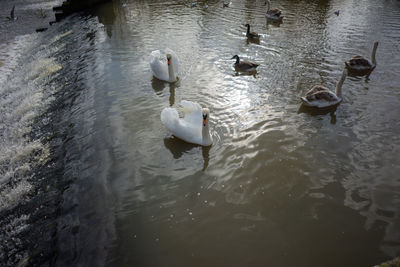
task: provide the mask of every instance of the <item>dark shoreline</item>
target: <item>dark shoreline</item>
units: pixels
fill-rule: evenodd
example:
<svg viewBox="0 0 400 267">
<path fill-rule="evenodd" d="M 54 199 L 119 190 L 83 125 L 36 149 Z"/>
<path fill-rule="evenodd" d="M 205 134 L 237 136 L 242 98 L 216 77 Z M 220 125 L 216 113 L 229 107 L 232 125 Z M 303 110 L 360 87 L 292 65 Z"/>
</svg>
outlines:
<svg viewBox="0 0 400 267">
<path fill-rule="evenodd" d="M 65 0 L 61 6 L 53 7 L 53 11 L 55 12 L 56 21 L 60 21 L 61 20 L 67 16 L 77 12 L 90 9 L 100 4 L 110 1 L 111 0 L 87 0 L 83 1 L 73 0 Z"/>
</svg>

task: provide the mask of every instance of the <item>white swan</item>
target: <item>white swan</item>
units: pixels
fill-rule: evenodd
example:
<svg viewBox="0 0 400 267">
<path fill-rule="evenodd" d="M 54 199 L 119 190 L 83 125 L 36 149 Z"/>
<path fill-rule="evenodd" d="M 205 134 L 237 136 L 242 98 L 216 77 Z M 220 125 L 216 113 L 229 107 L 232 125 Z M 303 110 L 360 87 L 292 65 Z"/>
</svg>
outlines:
<svg viewBox="0 0 400 267">
<path fill-rule="evenodd" d="M 300 98 L 305 106 L 319 108 L 326 108 L 334 106 L 338 104 L 342 101 L 341 92 L 342 86 L 345 79 L 347 75 L 347 70 L 344 68 L 341 78 L 337 83 L 335 93 L 334 93 L 327 88 L 321 85 L 316 85 L 306 93 L 306 96 Z"/>
<path fill-rule="evenodd" d="M 165 50 L 156 50 L 150 53 L 150 66 L 153 74 L 157 79 L 169 82 L 177 82 L 177 77 L 179 70 L 179 60 L 176 54 L 170 49 L 166 48 Z"/>
<path fill-rule="evenodd" d="M 161 120 L 164 125 L 171 131 L 173 135 L 189 143 L 192 143 L 204 146 L 210 146 L 213 142 L 212 136 L 210 135 L 208 122 L 210 118 L 210 113 L 208 108 L 203 108 L 197 103 L 183 100 L 180 104 L 183 108 L 184 114 L 184 118 L 179 118 L 178 111 L 174 108 L 164 108 L 161 113 Z"/>
</svg>

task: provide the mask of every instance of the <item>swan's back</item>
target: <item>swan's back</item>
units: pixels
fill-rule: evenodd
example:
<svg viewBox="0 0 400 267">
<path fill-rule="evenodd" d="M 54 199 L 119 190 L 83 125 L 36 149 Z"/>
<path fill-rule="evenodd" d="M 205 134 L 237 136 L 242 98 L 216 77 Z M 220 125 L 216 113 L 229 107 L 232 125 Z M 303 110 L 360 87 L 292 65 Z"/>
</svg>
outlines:
<svg viewBox="0 0 400 267">
<path fill-rule="evenodd" d="M 184 114 L 183 121 L 184 119 L 187 123 L 195 125 L 201 125 L 202 121 L 202 110 L 201 106 L 197 103 L 185 100 L 182 100 L 180 104 L 183 108 Z"/>
<path fill-rule="evenodd" d="M 171 49 L 167 48 L 164 50 L 156 50 L 151 52 L 150 57 L 150 65 L 153 75 L 160 80 L 169 81 L 169 76 L 167 58 L 166 54 L 171 54 L 172 58 L 171 59 L 171 63 L 173 67 L 175 75 L 176 74 L 178 74 L 179 70 L 179 60 L 176 54 Z"/>
<path fill-rule="evenodd" d="M 330 107 L 339 104 L 342 100 L 342 99 L 332 92 L 324 87 L 320 86 L 316 86 L 308 92 L 305 97 L 301 97 L 303 104 L 309 107 L 313 107 L 322 108 Z"/>
<path fill-rule="evenodd" d="M 164 125 L 169 129 L 171 130 L 171 128 L 174 129 L 178 123 L 179 119 L 179 115 L 176 109 L 172 108 L 164 108 L 161 113 L 161 120 Z"/>
<path fill-rule="evenodd" d="M 353 56 L 349 61 L 345 62 L 346 66 L 350 67 L 351 68 L 357 68 L 361 69 L 366 68 L 370 68 L 372 67 L 372 63 L 368 60 L 361 56 Z"/>
</svg>

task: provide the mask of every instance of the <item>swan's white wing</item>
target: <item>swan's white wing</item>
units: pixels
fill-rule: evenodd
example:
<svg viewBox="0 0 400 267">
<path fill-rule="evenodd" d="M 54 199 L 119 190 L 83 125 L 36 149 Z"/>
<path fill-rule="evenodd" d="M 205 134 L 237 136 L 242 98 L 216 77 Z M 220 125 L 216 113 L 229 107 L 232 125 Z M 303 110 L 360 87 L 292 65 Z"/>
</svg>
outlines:
<svg viewBox="0 0 400 267">
<path fill-rule="evenodd" d="M 179 115 L 176 109 L 172 108 L 164 108 L 161 113 L 161 120 L 164 125 L 171 131 L 177 127 L 179 119 Z"/>
<path fill-rule="evenodd" d="M 157 78 L 161 80 L 165 80 L 168 81 L 169 79 L 168 66 L 167 61 L 166 54 L 159 50 L 157 50 L 150 53 L 150 65 L 153 75 Z"/>
<path fill-rule="evenodd" d="M 201 106 L 197 103 L 185 100 L 182 100 L 180 104 L 183 108 L 184 114 L 184 118 L 183 118 L 187 123 L 191 124 L 195 127 L 198 127 L 200 132 L 201 131 L 202 119 L 202 110 Z"/>
<path fill-rule="evenodd" d="M 180 104 L 183 108 L 184 113 L 187 114 L 200 111 L 200 113 L 202 109 L 201 107 L 198 103 L 190 101 L 184 100 L 183 99 L 180 103 Z"/>
</svg>

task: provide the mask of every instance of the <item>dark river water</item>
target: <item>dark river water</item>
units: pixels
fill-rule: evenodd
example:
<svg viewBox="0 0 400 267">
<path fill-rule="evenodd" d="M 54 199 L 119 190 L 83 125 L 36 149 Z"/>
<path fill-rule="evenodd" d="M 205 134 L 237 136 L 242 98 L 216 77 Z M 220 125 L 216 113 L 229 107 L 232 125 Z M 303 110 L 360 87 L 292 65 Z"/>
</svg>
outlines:
<svg viewBox="0 0 400 267">
<path fill-rule="evenodd" d="M 282 10 L 284 21 L 278 25 L 266 21 L 264 0 L 233 0 L 229 7 L 223 8 L 221 1 L 197 1 L 197 6 L 191 8 L 190 1 L 161 1 L 131 0 L 126 2 L 115 1 L 100 6 L 89 13 L 79 13 L 53 25 L 45 32 L 24 31 L 33 21 L 40 26 L 38 17 L 20 16 L 15 22 L 5 19 L 14 1 L 1 1 L 0 78 L 0 265 L 109 266 L 370 266 L 400 255 L 400 2 L 395 0 L 272 1 L 271 6 Z M 211 109 L 210 128 L 215 143 L 210 147 L 195 146 L 174 138 L 161 122 L 160 113 L 164 107 L 178 107 L 181 100 L 195 101 Z M 379 41 L 376 69 L 367 77 L 347 77 L 343 85 L 343 102 L 334 110 L 316 111 L 302 107 L 300 99 L 313 85 L 322 84 L 333 90 L 342 73 L 345 61 L 357 54 L 370 58 L 373 41 Z M 149 65 L 150 51 L 169 47 L 179 56 L 181 67 L 178 83 L 168 84 L 153 78 Z M 32 0 L 20 3 L 19 13 L 42 15 L 56 2 Z M 242 75 L 235 72 L 231 58 L 235 55 L 260 64 L 256 75 Z M 260 42 L 249 42 L 246 37 L 246 22 L 261 35 Z"/>
</svg>

